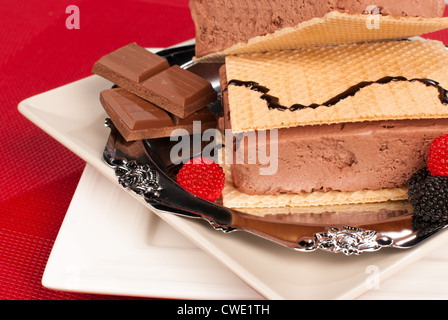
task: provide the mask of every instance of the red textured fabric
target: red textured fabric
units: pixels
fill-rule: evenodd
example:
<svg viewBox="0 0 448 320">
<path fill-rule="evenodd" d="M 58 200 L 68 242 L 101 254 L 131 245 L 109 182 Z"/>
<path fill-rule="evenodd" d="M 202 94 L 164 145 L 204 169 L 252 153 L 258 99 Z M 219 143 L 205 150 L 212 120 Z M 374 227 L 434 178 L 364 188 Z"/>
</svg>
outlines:
<svg viewBox="0 0 448 320">
<path fill-rule="evenodd" d="M 41 286 L 41 280 L 47 260 L 85 165 L 83 161 L 51 138 L 17 112 L 17 104 L 24 99 L 90 75 L 93 63 L 101 56 L 121 46 L 134 41 L 145 47 L 166 47 L 194 37 L 194 28 L 188 8 L 188 0 L 135 0 L 119 1 L 115 0 L 75 1 L 56 0 L 36 1 L 18 1 L 0 0 L 0 95 L 1 121 L 0 132 L 2 173 L 0 177 L 1 188 L 0 199 L 0 300 L 27 299 L 128 299 L 123 297 L 71 293 L 49 290 Z M 80 29 L 66 29 L 66 7 L 73 4 L 77 5 L 80 12 Z"/>
<path fill-rule="evenodd" d="M 47 260 L 85 165 L 83 161 L 51 138 L 18 113 L 17 104 L 24 99 L 85 77 L 89 75 L 93 64 L 99 57 L 121 46 L 134 41 L 145 47 L 166 47 L 194 37 L 194 27 L 188 8 L 188 0 L 89 0 L 72 0 L 20 1 L 0 0 L 0 100 L 1 116 L 0 137 L 1 145 L 0 162 L 2 166 L 0 201 L 0 300 L 23 300 L 51 299 L 58 300 L 127 299 L 133 298 L 53 291 L 42 287 L 41 280 Z M 80 29 L 68 30 L 65 24 L 67 18 L 66 7 L 73 4 L 78 6 L 80 13 Z M 448 32 L 439 32 L 430 36 L 448 43 Z"/>
</svg>

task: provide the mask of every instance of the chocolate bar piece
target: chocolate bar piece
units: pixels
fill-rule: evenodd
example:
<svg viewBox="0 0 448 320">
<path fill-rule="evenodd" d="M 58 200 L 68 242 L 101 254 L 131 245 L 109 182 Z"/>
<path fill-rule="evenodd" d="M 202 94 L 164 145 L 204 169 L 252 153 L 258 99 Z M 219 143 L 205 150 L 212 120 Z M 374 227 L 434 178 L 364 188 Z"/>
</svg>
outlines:
<svg viewBox="0 0 448 320">
<path fill-rule="evenodd" d="M 183 119 L 171 114 L 149 102 L 121 88 L 104 90 L 100 94 L 100 100 L 106 112 L 117 129 L 127 141 L 131 141 L 156 138 L 169 137 L 175 129 L 185 129 L 189 134 L 193 134 L 193 121 L 200 121 L 201 127 L 201 131 L 212 128 L 216 128 L 217 122 L 215 115 L 206 107 L 198 111 Z"/>
<path fill-rule="evenodd" d="M 92 72 L 101 76 L 111 81 L 119 86 L 181 118 L 184 118 L 203 108 L 217 99 L 217 93 L 208 81 L 189 71 L 176 66 L 168 67 L 162 60 L 166 60 L 141 48 L 137 49 L 135 44 L 126 46 L 99 59 L 94 65 Z"/>
<path fill-rule="evenodd" d="M 145 90 L 142 95 L 160 107 L 182 118 L 187 116 L 204 107 L 217 99 L 217 94 L 209 82 L 193 73 L 190 72 L 177 66 L 173 66 L 156 75 L 143 82 L 142 86 Z"/>
<path fill-rule="evenodd" d="M 94 66 L 94 74 L 97 70 L 100 75 L 107 74 L 111 69 L 115 73 L 115 77 L 119 77 L 123 79 L 127 79 L 136 83 L 139 83 L 155 75 L 165 69 L 169 68 L 170 66 L 167 60 L 139 46 L 135 43 L 131 43 L 111 53 L 100 58 Z"/>
</svg>

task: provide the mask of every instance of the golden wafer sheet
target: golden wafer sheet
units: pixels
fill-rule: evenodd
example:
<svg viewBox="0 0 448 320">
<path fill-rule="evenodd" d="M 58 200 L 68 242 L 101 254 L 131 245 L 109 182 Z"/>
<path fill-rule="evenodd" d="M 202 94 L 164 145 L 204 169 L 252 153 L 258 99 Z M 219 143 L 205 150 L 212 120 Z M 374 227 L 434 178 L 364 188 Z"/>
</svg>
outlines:
<svg viewBox="0 0 448 320">
<path fill-rule="evenodd" d="M 441 42 L 429 40 L 417 40 L 413 41 L 393 41 L 291 50 L 230 56 L 226 58 L 227 80 L 253 81 L 270 90 L 268 94 L 278 98 L 281 105 L 288 107 L 299 104 L 306 106 L 314 104 L 321 105 L 362 82 L 375 82 L 385 77 L 404 77 L 408 79 L 430 79 L 438 82 L 442 88 L 448 89 L 448 52 Z M 332 106 L 324 106 L 293 111 L 269 110 L 267 100 L 262 99 L 263 93 L 246 86 L 228 85 L 228 95 L 232 130 L 236 133 L 245 131 L 284 128 L 297 126 L 366 121 L 435 118 L 448 118 L 448 107 L 442 102 L 438 88 L 420 82 L 400 81 L 393 81 L 385 84 L 375 83 L 362 88 L 355 95 L 344 98 Z"/>
<path fill-rule="evenodd" d="M 315 18 L 293 27 L 284 28 L 268 35 L 255 37 L 251 39 L 246 43 L 239 43 L 217 53 L 213 53 L 196 59 L 196 60 L 211 62 L 222 61 L 224 56 L 238 54 L 260 52 L 275 51 L 308 47 L 325 46 L 332 45 L 357 43 L 370 41 L 404 39 L 448 28 L 448 18 L 434 18 L 404 17 L 398 18 L 389 16 L 358 14 L 351 14 L 336 12 L 330 12 L 322 18 Z"/>
</svg>

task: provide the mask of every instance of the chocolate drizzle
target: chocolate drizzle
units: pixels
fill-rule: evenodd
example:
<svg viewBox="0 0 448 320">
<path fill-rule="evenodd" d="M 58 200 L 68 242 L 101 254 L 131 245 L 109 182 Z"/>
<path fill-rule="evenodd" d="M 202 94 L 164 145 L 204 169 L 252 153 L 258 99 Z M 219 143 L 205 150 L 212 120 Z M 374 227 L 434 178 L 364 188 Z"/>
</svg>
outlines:
<svg viewBox="0 0 448 320">
<path fill-rule="evenodd" d="M 279 103 L 279 98 L 268 94 L 270 90 L 269 88 L 262 86 L 258 83 L 253 81 L 247 81 L 233 80 L 229 81 L 228 85 L 243 86 L 249 88 L 251 90 L 263 93 L 260 98 L 266 101 L 270 110 L 276 109 L 280 111 L 284 111 L 288 110 L 293 111 L 303 110 L 308 108 L 315 109 L 321 106 L 330 107 L 347 98 L 354 95 L 364 88 L 374 84 L 385 84 L 393 82 L 421 82 L 427 86 L 431 86 L 437 88 L 439 92 L 439 98 L 442 104 L 448 105 L 448 90 L 447 90 L 440 86 L 439 82 L 429 79 L 409 79 L 402 77 L 387 76 L 376 81 L 365 81 L 351 87 L 342 93 L 321 104 L 314 103 L 309 105 L 295 104 L 289 107 L 284 106 Z"/>
</svg>

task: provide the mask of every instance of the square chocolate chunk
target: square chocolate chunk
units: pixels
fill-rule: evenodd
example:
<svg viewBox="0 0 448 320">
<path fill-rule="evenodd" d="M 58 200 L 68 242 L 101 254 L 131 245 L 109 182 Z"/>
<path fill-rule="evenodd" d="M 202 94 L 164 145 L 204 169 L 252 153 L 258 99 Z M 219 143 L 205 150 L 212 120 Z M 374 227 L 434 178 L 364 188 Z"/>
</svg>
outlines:
<svg viewBox="0 0 448 320">
<path fill-rule="evenodd" d="M 131 43 L 101 58 L 95 63 L 94 70 L 101 71 L 102 74 L 107 73 L 115 73 L 120 76 L 134 82 L 139 83 L 151 77 L 165 69 L 169 68 L 169 64 L 167 60 L 155 54 L 150 52 L 144 48 L 139 46 L 135 43 Z"/>
<path fill-rule="evenodd" d="M 206 80 L 187 70 L 183 69 L 178 66 L 172 66 L 143 82 L 142 86 L 148 90 L 156 93 L 160 97 L 155 97 L 153 101 L 162 108 L 182 118 L 200 109 L 209 103 L 213 102 L 217 97 L 216 91 L 212 88 L 210 83 Z"/>
<path fill-rule="evenodd" d="M 100 95 L 100 100 L 111 121 L 124 138 L 128 141 L 166 137 L 170 137 L 175 129 L 185 129 L 188 134 L 192 134 L 194 122 L 199 121 L 201 126 L 201 131 L 212 128 L 216 128 L 217 121 L 215 116 L 207 107 L 197 111 L 182 120 L 149 102 L 121 88 L 117 89 L 110 89 L 102 91 Z"/>
</svg>

